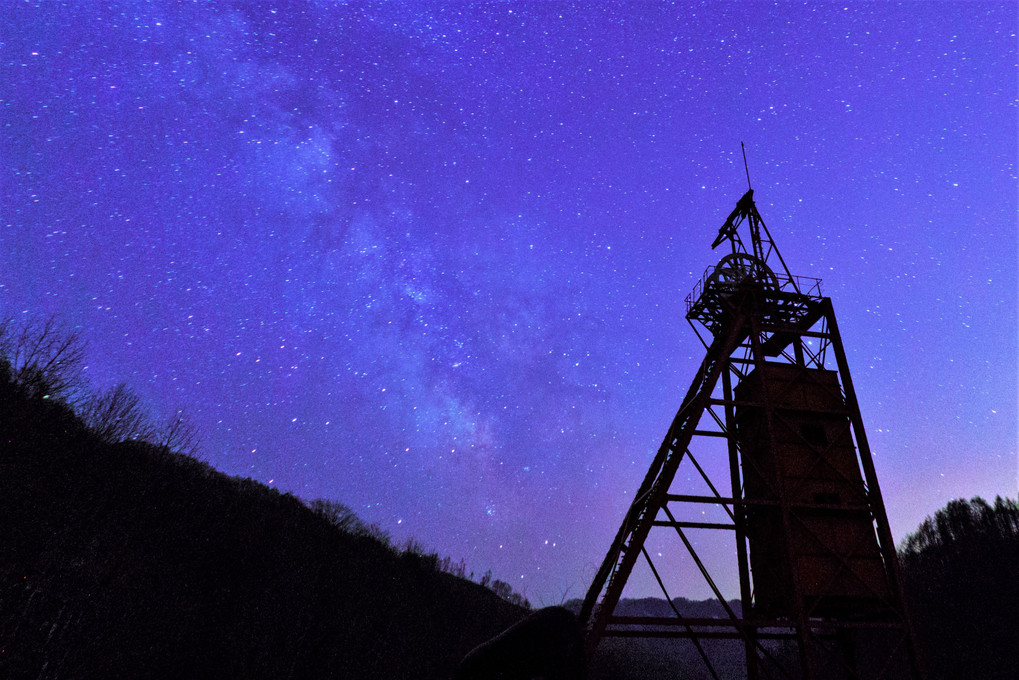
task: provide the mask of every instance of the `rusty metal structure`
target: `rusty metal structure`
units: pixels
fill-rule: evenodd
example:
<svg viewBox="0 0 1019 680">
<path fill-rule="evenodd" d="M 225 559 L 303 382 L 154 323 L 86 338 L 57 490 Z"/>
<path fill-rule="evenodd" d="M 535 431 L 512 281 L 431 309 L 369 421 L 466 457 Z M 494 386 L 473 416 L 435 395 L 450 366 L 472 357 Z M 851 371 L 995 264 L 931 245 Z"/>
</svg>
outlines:
<svg viewBox="0 0 1019 680">
<path fill-rule="evenodd" d="M 740 198 L 711 247 L 727 244 L 729 252 L 707 271 L 686 301 L 686 316 L 707 352 L 586 596 L 581 612 L 589 654 L 604 636 L 691 639 L 713 678 L 719 677 L 704 641 L 729 638 L 743 643 L 747 679 L 920 678 L 921 673 L 900 586 L 895 549 L 832 302 L 821 294 L 819 280 L 791 275 L 755 205 L 752 188 Z M 617 615 L 615 609 L 636 563 L 643 560 L 665 592 L 661 574 L 669 565 L 655 565 L 645 545 L 652 532 L 667 533 L 694 562 L 727 615 L 717 618 L 683 616 L 673 604 L 671 616 L 643 617 Z M 740 606 L 727 602 L 690 536 L 693 531 L 726 532 L 734 537 Z M 711 491 L 701 494 L 678 493 L 672 488 L 682 465 Z M 722 522 L 687 521 L 689 508 L 721 508 Z M 726 456 L 727 479 L 712 479 L 703 456 Z"/>
</svg>

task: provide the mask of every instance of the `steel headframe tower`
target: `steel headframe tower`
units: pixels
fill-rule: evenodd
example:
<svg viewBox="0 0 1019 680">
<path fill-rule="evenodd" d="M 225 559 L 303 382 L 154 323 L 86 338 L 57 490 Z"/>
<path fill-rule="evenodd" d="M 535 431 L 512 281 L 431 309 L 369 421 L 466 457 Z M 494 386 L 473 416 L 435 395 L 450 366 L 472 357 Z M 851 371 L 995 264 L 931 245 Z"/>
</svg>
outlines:
<svg viewBox="0 0 1019 680">
<path fill-rule="evenodd" d="M 589 655 L 604 636 L 691 639 L 713 678 L 718 678 L 702 640 L 728 638 L 743 642 L 748 678 L 921 678 L 915 645 L 904 607 L 893 540 L 831 300 L 820 294 L 820 280 L 790 275 L 756 207 L 750 188 L 726 220 L 712 246 L 728 243 L 731 250 L 706 272 L 686 301 L 687 318 L 706 349 L 705 357 L 588 592 L 581 611 Z M 615 610 L 636 562 L 643 557 L 664 592 L 661 574 L 644 545 L 653 529 L 680 541 L 727 613 L 724 618 L 685 618 L 673 604 L 671 617 L 616 616 Z M 688 535 L 707 528 L 734 534 L 741 606 L 728 604 Z M 711 480 L 698 458 L 712 439 L 716 456 L 727 456 L 728 480 Z M 704 495 L 679 494 L 672 490 L 680 466 L 706 482 Z M 683 521 L 691 508 L 703 509 L 711 505 L 724 511 L 722 522 Z"/>
</svg>

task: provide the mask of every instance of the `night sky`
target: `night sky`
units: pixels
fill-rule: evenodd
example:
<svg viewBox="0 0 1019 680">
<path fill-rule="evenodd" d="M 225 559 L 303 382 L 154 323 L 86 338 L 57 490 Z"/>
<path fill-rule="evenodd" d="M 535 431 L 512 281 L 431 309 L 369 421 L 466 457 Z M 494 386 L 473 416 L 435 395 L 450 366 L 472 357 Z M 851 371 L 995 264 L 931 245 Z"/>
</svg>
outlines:
<svg viewBox="0 0 1019 680">
<path fill-rule="evenodd" d="M 684 297 L 719 255 L 709 244 L 747 186 L 739 142 L 745 142 L 758 207 L 793 274 L 823 278 L 822 292 L 833 298 L 896 541 L 952 498 L 1017 494 L 1017 10 L 1014 2 L 667 3 L 294 2 L 0 2 L 0 312 L 15 319 L 55 317 L 88 341 L 87 375 L 95 390 L 126 381 L 158 419 L 183 406 L 202 438 L 202 455 L 214 467 L 311 499 L 340 500 L 403 543 L 409 538 L 504 580 L 539 605 L 584 594 L 704 354 L 685 318 Z M 693 580 L 671 595 L 708 596 Z M 719 580 L 735 595 L 731 574 Z"/>
</svg>

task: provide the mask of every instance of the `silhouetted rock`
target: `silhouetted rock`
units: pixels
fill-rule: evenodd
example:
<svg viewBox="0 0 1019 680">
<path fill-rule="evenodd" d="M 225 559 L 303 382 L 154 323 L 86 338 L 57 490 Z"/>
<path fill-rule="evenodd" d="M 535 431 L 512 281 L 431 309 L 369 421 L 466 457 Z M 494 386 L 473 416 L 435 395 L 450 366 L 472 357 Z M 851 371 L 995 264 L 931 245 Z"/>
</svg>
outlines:
<svg viewBox="0 0 1019 680">
<path fill-rule="evenodd" d="M 471 651 L 460 664 L 454 680 L 528 680 L 539 677 L 545 680 L 583 680 L 585 672 L 583 641 L 579 624 L 575 615 L 564 607 L 547 607 L 533 613 L 490 640 Z"/>
</svg>

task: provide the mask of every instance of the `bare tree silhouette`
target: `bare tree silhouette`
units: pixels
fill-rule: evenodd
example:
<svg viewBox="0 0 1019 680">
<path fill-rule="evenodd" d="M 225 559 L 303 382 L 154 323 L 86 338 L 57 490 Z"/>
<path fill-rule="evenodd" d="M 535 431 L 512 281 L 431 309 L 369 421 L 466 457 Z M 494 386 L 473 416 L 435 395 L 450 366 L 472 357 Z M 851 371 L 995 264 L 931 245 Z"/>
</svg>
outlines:
<svg viewBox="0 0 1019 680">
<path fill-rule="evenodd" d="M 200 439 L 197 431 L 191 423 L 184 409 L 177 409 L 174 413 L 155 434 L 154 442 L 165 452 L 175 452 L 192 458 L 201 459 L 200 448 Z"/>
<path fill-rule="evenodd" d="M 74 411 L 82 423 L 103 442 L 148 441 L 168 453 L 178 453 L 199 459 L 199 437 L 182 410 L 178 409 L 165 423 L 156 422 L 145 411 L 138 395 L 123 382 L 104 392 L 94 393 L 83 375 L 86 347 L 79 328 L 69 328 L 52 317 L 42 321 L 17 321 L 11 317 L 2 317 L 0 321 L 0 381 L 10 385 L 16 393 L 31 400 L 47 400 L 51 403 L 59 403 Z"/>
<path fill-rule="evenodd" d="M 82 417 L 87 426 L 104 442 L 113 443 L 130 440 L 151 440 L 155 438 L 156 429 L 141 406 L 139 397 L 125 383 L 121 383 L 87 401 L 82 410 Z"/>
<path fill-rule="evenodd" d="M 3 357 L 5 377 L 25 395 L 31 398 L 61 399 L 72 403 L 84 388 L 82 374 L 85 351 L 85 346 L 79 331 L 62 328 L 53 317 L 42 322 L 30 322 L 19 325 L 9 317 L 0 320 L 0 357 Z"/>
</svg>

